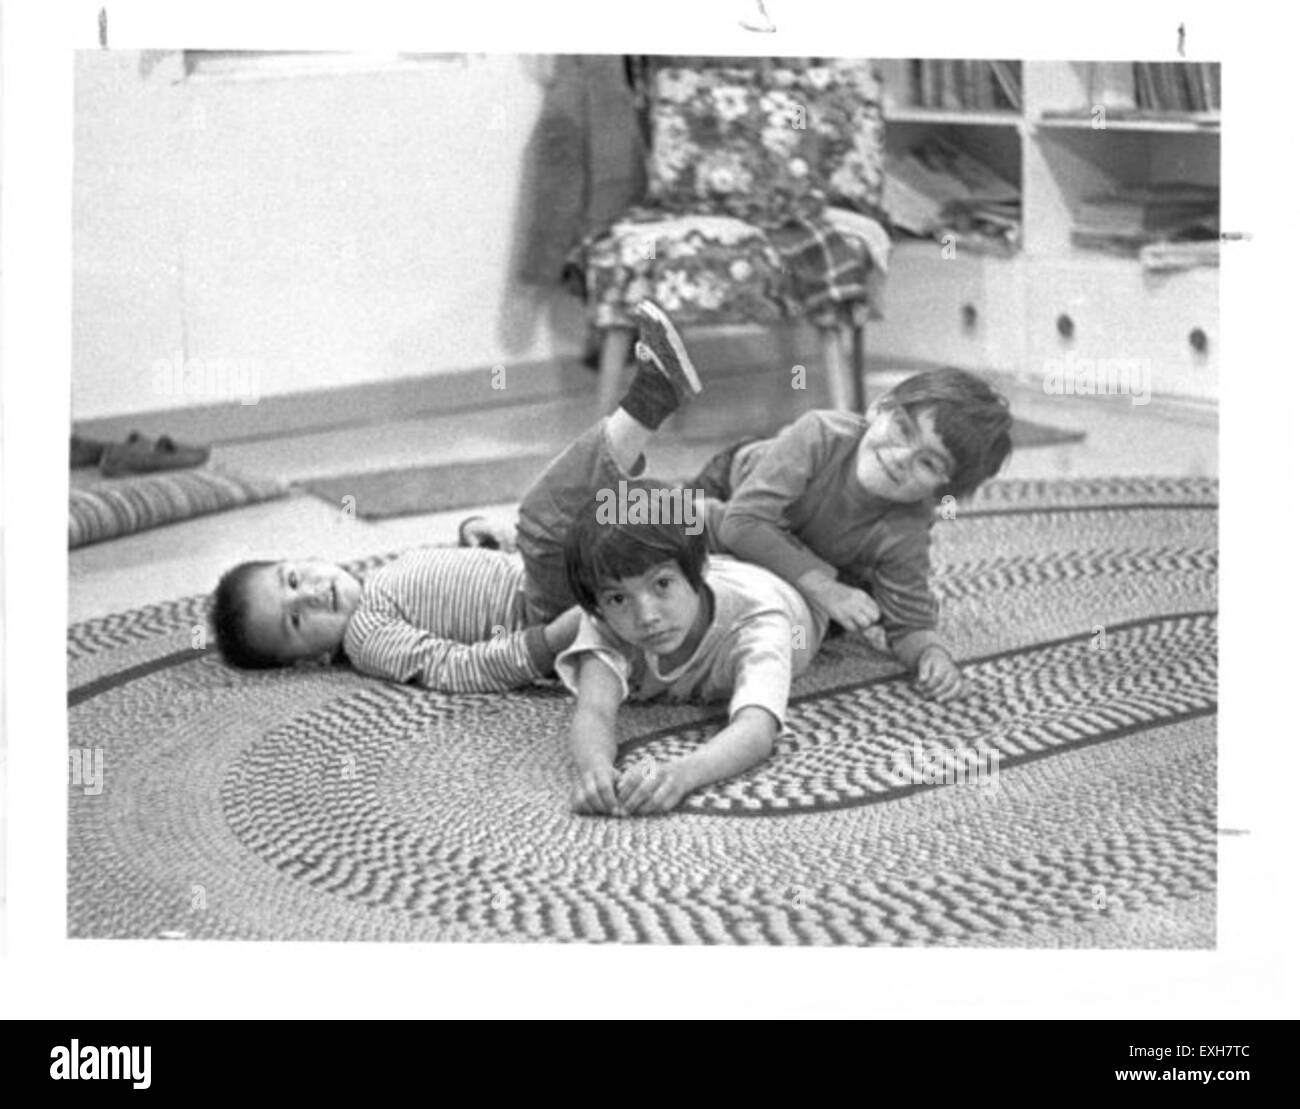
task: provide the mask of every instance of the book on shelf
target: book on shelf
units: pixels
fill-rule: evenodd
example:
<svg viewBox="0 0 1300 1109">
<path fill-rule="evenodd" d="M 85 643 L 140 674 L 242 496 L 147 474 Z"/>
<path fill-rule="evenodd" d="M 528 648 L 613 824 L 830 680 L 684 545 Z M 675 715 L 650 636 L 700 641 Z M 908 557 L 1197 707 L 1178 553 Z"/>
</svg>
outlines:
<svg viewBox="0 0 1300 1109">
<path fill-rule="evenodd" d="M 1131 63 L 1102 62 L 1093 64 L 1090 76 L 1089 96 L 1092 108 L 1099 106 L 1113 110 L 1134 110 L 1137 105 L 1137 96 L 1135 66 Z"/>
<path fill-rule="evenodd" d="M 999 249 L 1013 249 L 1020 238 L 1021 202 L 1018 186 L 1004 179 L 970 153 L 932 135 L 923 142 L 902 153 L 886 152 L 883 206 L 895 228 L 915 236 L 931 237 L 954 229 L 964 236 L 996 243 Z"/>
<path fill-rule="evenodd" d="M 958 112 L 967 106 L 962 103 L 961 70 L 961 62 L 949 60 L 939 62 L 940 82 L 940 108 L 946 108 L 950 112 Z"/>
<path fill-rule="evenodd" d="M 1020 63 L 977 59 L 916 59 L 910 63 L 910 94 L 916 107 L 952 111 L 1021 110 L 1021 93 Z"/>
<path fill-rule="evenodd" d="M 1220 111 L 1220 62 L 1166 62 L 1162 63 L 1134 62 L 1133 66 L 1137 110 L 1160 113 L 1215 112 Z"/>
<path fill-rule="evenodd" d="M 914 85 L 914 94 L 917 106 L 930 107 L 934 101 L 933 70 L 930 62 L 923 59 L 913 61 Z"/>
<path fill-rule="evenodd" d="M 1004 61 L 991 61 L 989 65 L 991 74 L 994 80 L 994 91 L 1000 94 L 1007 106 L 1016 111 L 1022 110 L 1023 104 L 1021 80 L 1019 63 Z"/>
</svg>

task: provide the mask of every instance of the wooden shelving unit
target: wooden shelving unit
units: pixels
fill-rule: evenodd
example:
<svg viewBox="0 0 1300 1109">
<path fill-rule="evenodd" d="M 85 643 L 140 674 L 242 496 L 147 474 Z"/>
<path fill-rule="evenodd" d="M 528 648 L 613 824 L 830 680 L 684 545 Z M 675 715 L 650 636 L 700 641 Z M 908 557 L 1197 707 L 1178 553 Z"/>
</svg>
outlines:
<svg viewBox="0 0 1300 1109">
<path fill-rule="evenodd" d="M 1138 260 L 1081 248 L 1071 241 L 1074 205 L 1082 198 L 1125 187 L 1167 183 L 1219 184 L 1221 120 L 1218 112 L 1144 113 L 1092 105 L 1096 75 L 1091 63 L 1028 61 L 1019 64 L 1022 98 L 1020 111 L 940 109 L 917 106 L 912 95 L 914 82 L 906 60 L 880 60 L 888 149 L 901 152 L 933 134 L 973 155 L 1020 188 L 1021 202 L 1020 248 L 1008 256 L 935 241 L 899 240 L 886 287 L 885 319 L 872 325 L 869 344 L 873 358 L 925 359 L 1042 381 L 1048 365 L 1063 359 L 1142 359 L 1150 365 L 1153 394 L 1215 401 L 1218 390 L 1218 269 L 1207 267 L 1175 272 L 1147 272 Z"/>
</svg>

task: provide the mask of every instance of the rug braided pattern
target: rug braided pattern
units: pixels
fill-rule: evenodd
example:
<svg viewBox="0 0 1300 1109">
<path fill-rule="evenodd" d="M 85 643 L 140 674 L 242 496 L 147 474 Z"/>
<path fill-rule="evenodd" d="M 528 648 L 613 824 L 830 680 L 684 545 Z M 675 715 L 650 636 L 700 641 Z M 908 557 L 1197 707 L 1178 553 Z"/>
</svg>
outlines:
<svg viewBox="0 0 1300 1109">
<path fill-rule="evenodd" d="M 70 708 L 70 747 L 103 752 L 103 792 L 69 785 L 69 930 L 71 935 L 824 944 L 1211 945 L 1213 927 L 1184 927 L 1214 897 L 1215 865 L 1216 520 L 1214 483 L 1127 480 L 1068 483 L 998 483 L 963 515 L 935 526 L 935 562 L 945 632 L 963 661 L 970 692 L 947 707 L 921 700 L 890 659 L 847 639 L 832 640 L 794 692 L 788 730 L 771 759 L 748 774 L 693 794 L 672 817 L 622 821 L 570 815 L 564 733 L 571 702 L 554 687 L 500 696 L 446 696 L 325 671 L 234 674 L 190 641 L 205 604 L 199 596 L 70 628 L 70 686 L 102 685 Z M 716 709 L 651 705 L 623 710 L 621 758 L 668 757 L 691 748 L 718 727 Z M 128 670 L 162 660 L 170 665 L 132 678 Z M 957 772 L 969 758 L 985 769 L 972 779 Z"/>
</svg>

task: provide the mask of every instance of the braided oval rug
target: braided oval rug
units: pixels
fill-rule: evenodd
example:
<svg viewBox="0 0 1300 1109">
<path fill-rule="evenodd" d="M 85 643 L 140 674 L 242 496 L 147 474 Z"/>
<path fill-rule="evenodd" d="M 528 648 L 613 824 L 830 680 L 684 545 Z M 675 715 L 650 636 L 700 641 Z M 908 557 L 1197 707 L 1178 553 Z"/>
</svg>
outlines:
<svg viewBox="0 0 1300 1109">
<path fill-rule="evenodd" d="M 226 669 L 204 645 L 202 595 L 74 625 L 68 632 L 70 739 L 68 925 L 72 937 L 437 940 L 991 946 L 1211 947 L 1215 944 L 1217 483 L 1202 478 L 997 482 L 935 527 L 936 589 L 942 600 L 942 625 L 969 679 L 965 698 L 941 707 L 920 698 L 894 663 L 865 644 L 834 638 L 793 692 L 789 727 L 772 758 L 746 775 L 695 793 L 671 816 L 626 820 L 571 815 L 565 737 L 570 700 L 554 685 L 506 695 L 442 695 L 362 678 L 345 669 L 241 673 Z M 629 706 L 621 712 L 622 759 L 683 752 L 721 724 L 715 707 Z"/>
</svg>

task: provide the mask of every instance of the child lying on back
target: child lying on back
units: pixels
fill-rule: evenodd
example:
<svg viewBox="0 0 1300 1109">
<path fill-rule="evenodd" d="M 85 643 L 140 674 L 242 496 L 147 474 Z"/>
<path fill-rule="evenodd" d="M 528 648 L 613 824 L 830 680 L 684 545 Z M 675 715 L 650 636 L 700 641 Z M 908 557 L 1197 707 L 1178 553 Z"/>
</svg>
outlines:
<svg viewBox="0 0 1300 1109">
<path fill-rule="evenodd" d="M 429 548 L 417 549 L 367 574 L 363 583 L 341 566 L 319 560 L 246 562 L 225 573 L 216 589 L 211 620 L 219 650 L 230 665 L 255 669 L 312 661 L 333 662 L 344 654 L 361 673 L 447 692 L 489 692 L 516 688 L 551 674 L 556 653 L 572 640 L 580 617 L 576 608 L 543 624 L 529 622 L 524 608 L 524 564 L 512 554 L 479 548 Z M 482 541 L 472 527 L 462 529 L 463 541 Z"/>
</svg>

